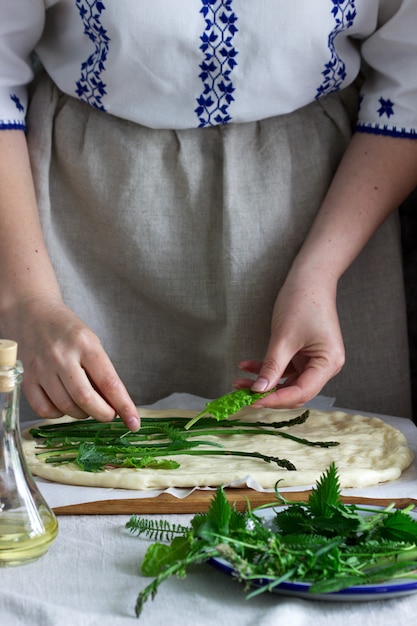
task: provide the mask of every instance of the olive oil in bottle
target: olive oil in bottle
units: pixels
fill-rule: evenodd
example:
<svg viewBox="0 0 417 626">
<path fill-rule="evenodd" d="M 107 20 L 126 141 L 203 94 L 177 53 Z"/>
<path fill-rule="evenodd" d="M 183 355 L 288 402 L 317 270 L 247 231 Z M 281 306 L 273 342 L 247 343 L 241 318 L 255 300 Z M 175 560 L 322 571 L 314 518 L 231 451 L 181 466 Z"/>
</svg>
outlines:
<svg viewBox="0 0 417 626">
<path fill-rule="evenodd" d="M 13 341 L 0 339 L 0 567 L 17 565 L 33 561 L 45 553 L 57 535 L 58 527 L 56 517 L 42 496 L 27 466 L 22 450 L 19 419 L 19 404 L 20 388 L 23 372 L 21 364 L 17 359 L 17 344 Z"/>
</svg>

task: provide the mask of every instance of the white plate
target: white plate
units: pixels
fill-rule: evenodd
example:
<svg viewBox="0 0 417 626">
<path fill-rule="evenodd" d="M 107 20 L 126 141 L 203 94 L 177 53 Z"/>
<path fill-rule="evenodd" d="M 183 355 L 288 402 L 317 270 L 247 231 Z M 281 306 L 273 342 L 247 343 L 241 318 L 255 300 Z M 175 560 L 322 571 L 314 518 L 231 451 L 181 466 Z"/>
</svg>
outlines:
<svg viewBox="0 0 417 626">
<path fill-rule="evenodd" d="M 309 589 L 311 585 L 309 583 L 288 581 L 282 583 L 271 589 L 271 592 L 281 595 L 299 597 L 310 600 L 341 601 L 365 601 L 394 598 L 417 593 L 417 579 L 405 578 L 388 580 L 384 583 L 352 586 L 336 592 L 324 593 L 310 593 Z M 231 564 L 224 559 L 219 557 L 213 557 L 210 561 L 215 568 L 229 576 L 234 577 L 236 574 Z M 272 510 L 258 512 L 267 520 L 272 518 L 274 514 Z M 409 514 L 417 520 L 417 513 L 411 512 Z M 377 507 L 373 507 L 376 511 L 381 510 Z M 254 582 L 253 587 L 259 586 Z M 262 584 L 261 578 L 258 584 Z"/>
</svg>

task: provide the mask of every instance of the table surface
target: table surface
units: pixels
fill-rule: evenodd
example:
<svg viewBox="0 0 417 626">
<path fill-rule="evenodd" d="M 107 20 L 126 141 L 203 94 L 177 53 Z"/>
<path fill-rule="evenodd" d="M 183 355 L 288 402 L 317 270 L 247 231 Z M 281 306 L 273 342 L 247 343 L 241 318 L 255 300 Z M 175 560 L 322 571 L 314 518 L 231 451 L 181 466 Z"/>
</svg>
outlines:
<svg viewBox="0 0 417 626">
<path fill-rule="evenodd" d="M 342 602 L 309 600 L 266 593 L 246 601 L 242 585 L 207 564 L 193 567 L 186 579 L 173 578 L 163 584 L 154 600 L 148 600 L 138 621 L 134 609 L 137 593 L 151 581 L 141 575 L 140 569 L 142 560 L 150 541 L 133 536 L 124 527 L 130 516 L 113 516 L 75 516 L 59 517 L 59 530 L 58 537 L 45 555 L 33 563 L 0 570 L 0 626 L 129 626 L 134 624 L 184 626 L 195 624 L 206 625 L 239 623 L 239 626 L 271 626 L 277 624 L 331 626 L 364 623 L 368 626 L 385 626 L 414 624 L 417 616 L 417 593 L 400 598 L 355 602 Z M 349 491 L 359 495 L 417 496 L 417 470 L 415 462 L 400 479 L 389 485 Z M 417 427 L 406 419 L 383 416 L 390 423 L 400 425 L 417 457 Z M 168 519 L 172 522 L 187 524 L 192 515 L 157 515 L 158 519 Z"/>
</svg>

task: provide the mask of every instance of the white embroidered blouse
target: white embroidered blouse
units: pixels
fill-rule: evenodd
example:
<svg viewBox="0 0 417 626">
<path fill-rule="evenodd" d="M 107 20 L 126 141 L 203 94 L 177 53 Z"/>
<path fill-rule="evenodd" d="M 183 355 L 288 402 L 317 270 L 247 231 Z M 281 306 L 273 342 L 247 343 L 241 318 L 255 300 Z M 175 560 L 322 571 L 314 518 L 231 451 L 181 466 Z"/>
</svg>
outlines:
<svg viewBox="0 0 417 626">
<path fill-rule="evenodd" d="M 25 117 L 28 103 L 27 88 L 33 77 L 32 52 L 36 53 L 45 69 L 62 91 L 106 112 L 154 128 L 191 128 L 235 122 L 253 121 L 290 112 L 353 82 L 363 66 L 366 76 L 361 95 L 358 129 L 362 131 L 417 138 L 417 0 L 0 0 L 0 128 L 25 128 Z"/>
</svg>

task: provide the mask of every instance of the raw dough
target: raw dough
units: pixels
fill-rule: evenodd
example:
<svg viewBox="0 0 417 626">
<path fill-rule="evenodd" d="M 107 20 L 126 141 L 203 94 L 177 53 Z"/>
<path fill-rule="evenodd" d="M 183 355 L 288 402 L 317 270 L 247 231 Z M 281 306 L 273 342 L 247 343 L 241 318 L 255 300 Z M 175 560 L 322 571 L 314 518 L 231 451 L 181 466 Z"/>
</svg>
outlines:
<svg viewBox="0 0 417 626">
<path fill-rule="evenodd" d="M 413 460 L 413 455 L 403 434 L 378 418 L 353 415 L 338 411 L 327 412 L 310 409 L 310 416 L 304 424 L 281 429 L 294 435 L 313 441 L 337 441 L 340 445 L 328 448 L 309 447 L 283 438 L 264 435 L 249 436 L 235 435 L 222 437 L 221 441 L 227 449 L 252 450 L 290 460 L 296 466 L 297 471 L 283 470 L 275 464 L 245 458 L 210 456 L 183 456 L 173 457 L 182 465 L 176 470 L 135 469 L 126 468 L 110 469 L 95 473 L 83 471 L 74 463 L 59 465 L 46 464 L 36 457 L 36 441 L 27 432 L 23 433 L 23 445 L 29 468 L 34 475 L 56 482 L 74 485 L 142 490 L 151 489 L 165 489 L 169 487 L 215 487 L 221 485 L 228 485 L 234 481 L 244 481 L 249 476 L 264 488 L 273 488 L 279 479 L 281 487 L 314 485 L 332 461 L 336 464 L 342 488 L 370 486 L 397 479 Z M 301 414 L 301 410 L 252 409 L 247 407 L 234 416 L 249 422 L 287 420 Z M 158 410 L 138 409 L 142 417 L 194 416 L 197 412 L 176 409 L 168 410 Z"/>
</svg>

